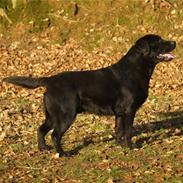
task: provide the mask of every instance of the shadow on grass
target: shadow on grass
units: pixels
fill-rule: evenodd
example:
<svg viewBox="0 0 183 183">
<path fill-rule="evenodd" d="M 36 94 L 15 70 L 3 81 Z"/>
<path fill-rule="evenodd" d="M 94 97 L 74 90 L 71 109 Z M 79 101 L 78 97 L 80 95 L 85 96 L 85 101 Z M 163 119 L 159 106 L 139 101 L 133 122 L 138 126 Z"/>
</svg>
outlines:
<svg viewBox="0 0 183 183">
<path fill-rule="evenodd" d="M 69 151 L 66 151 L 73 156 L 73 155 L 77 155 L 81 149 L 84 149 L 82 148 L 89 146 L 87 145 L 93 144 L 92 137 L 86 137 L 88 138 L 84 138 L 83 143 L 79 145 L 73 149 Z"/>
<path fill-rule="evenodd" d="M 151 122 L 144 124 L 140 124 L 135 126 L 135 135 L 139 135 L 142 133 L 154 133 L 159 130 L 163 130 L 167 129 L 169 130 L 168 133 L 165 134 L 163 138 L 165 138 L 173 136 L 179 136 L 183 135 L 183 111 L 180 111 L 176 112 L 172 112 L 164 113 L 162 112 L 157 114 L 161 117 L 163 117 L 166 119 L 164 120 Z M 144 137 L 143 137 L 139 139 L 136 143 L 136 144 L 138 148 L 142 147 L 143 143 L 146 142 L 151 143 L 155 141 L 160 137 L 161 133 L 158 133 L 152 136 Z M 178 129 L 176 133 L 175 132 L 176 129 Z"/>
<path fill-rule="evenodd" d="M 142 133 L 154 133 L 159 130 L 162 130 L 169 129 L 169 132 L 162 138 L 165 138 L 170 137 L 175 135 L 175 129 L 179 129 L 178 132 L 177 134 L 176 132 L 176 136 L 180 136 L 183 135 L 183 129 L 182 131 L 183 125 L 183 111 L 178 111 L 178 112 L 158 113 L 158 115 L 165 118 L 165 120 L 151 122 L 143 124 L 139 124 L 135 125 L 135 131 L 134 136 L 139 135 Z M 113 137 L 103 137 L 102 140 L 93 141 L 92 139 L 99 137 L 105 136 L 104 132 L 100 132 L 102 133 L 90 134 L 87 136 L 88 137 L 84 139 L 83 144 L 80 145 L 70 151 L 69 151 L 72 155 L 76 155 L 78 154 L 80 150 L 89 145 L 92 144 L 98 143 L 102 141 L 103 142 L 108 142 L 113 140 L 115 139 L 114 135 Z M 158 133 L 151 136 L 146 137 L 142 137 L 136 142 L 135 147 L 137 148 L 141 148 L 145 142 L 151 143 L 157 140 L 161 134 L 162 133 Z"/>
</svg>

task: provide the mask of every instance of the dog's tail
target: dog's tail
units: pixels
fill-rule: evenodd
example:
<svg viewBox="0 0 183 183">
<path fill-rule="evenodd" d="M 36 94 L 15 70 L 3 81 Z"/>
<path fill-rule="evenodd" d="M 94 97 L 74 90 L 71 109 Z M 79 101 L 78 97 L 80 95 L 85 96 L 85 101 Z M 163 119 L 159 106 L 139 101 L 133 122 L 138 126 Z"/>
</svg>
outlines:
<svg viewBox="0 0 183 183">
<path fill-rule="evenodd" d="M 16 76 L 12 77 L 8 77 L 3 79 L 2 81 L 5 82 L 13 84 L 27 88 L 32 89 L 42 86 L 46 86 L 46 78 L 37 78 L 25 77 L 19 76 Z"/>
</svg>

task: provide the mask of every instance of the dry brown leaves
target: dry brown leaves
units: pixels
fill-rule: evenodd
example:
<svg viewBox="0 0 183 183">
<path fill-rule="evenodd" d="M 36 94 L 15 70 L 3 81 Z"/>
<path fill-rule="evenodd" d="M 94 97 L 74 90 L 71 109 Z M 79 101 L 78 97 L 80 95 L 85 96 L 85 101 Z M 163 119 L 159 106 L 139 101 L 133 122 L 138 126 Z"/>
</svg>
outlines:
<svg viewBox="0 0 183 183">
<path fill-rule="evenodd" d="M 107 52 L 98 49 L 88 52 L 73 40 L 69 40 L 65 45 L 53 44 L 44 34 L 31 37 L 24 42 L 19 41 L 6 43 L 5 42 L 0 45 L 0 78 L 16 75 L 35 76 L 46 76 L 56 74 L 63 71 L 88 70 L 104 67 L 116 62 L 124 53 L 118 53 L 109 56 Z M 38 146 L 35 144 L 31 144 L 31 142 L 35 143 L 35 140 L 31 141 L 32 137 L 36 138 L 36 129 L 44 118 L 43 116 L 41 104 L 42 100 L 42 96 L 44 89 L 29 90 L 3 83 L 1 83 L 0 88 L 0 147 L 7 147 L 3 154 L 0 155 L 4 163 L 8 162 L 12 157 L 16 159 L 16 154 L 21 147 L 17 147 L 16 143 L 20 142 L 24 145 L 30 144 L 28 152 L 22 152 L 20 153 L 18 158 L 25 159 L 25 153 L 27 153 L 26 156 L 31 157 L 36 153 L 34 149 Z M 177 111 L 181 112 L 183 109 L 183 102 L 182 97 L 183 89 L 182 85 L 183 81 L 183 72 L 182 74 L 183 63 L 180 57 L 169 63 L 163 63 L 158 65 L 151 81 L 150 96 L 146 103 L 139 113 L 140 121 L 137 118 L 137 122 L 141 122 L 142 118 L 147 122 L 155 119 L 156 113 L 161 111 L 166 112 L 173 111 Z M 17 167 L 9 171 L 9 178 L 13 180 L 13 175 L 16 171 L 15 177 L 25 176 L 26 171 L 29 175 L 27 167 Z M 168 173 L 172 169 L 171 165 L 165 164 L 164 168 Z M 102 162 L 96 166 L 100 166 L 105 168 L 108 162 Z M 10 141 L 15 144 L 9 148 L 8 144 Z M 59 178 L 55 177 L 55 182 L 60 182 Z M 112 178 L 107 181 L 112 183 Z M 126 174 L 126 179 L 131 179 L 131 177 L 129 178 Z M 109 119 L 111 125 L 113 120 Z M 144 172 L 147 174 L 152 172 Z"/>
</svg>

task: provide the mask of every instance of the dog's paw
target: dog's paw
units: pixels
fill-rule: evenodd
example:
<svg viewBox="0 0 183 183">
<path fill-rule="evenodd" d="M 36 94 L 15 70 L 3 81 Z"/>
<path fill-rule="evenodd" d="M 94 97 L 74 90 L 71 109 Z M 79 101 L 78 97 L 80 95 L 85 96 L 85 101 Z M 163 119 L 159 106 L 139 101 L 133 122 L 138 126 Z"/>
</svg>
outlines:
<svg viewBox="0 0 183 183">
<path fill-rule="evenodd" d="M 119 145 L 123 148 L 132 150 L 134 147 L 132 143 L 125 143 L 125 141 L 121 140 L 120 141 L 116 141 L 117 144 Z"/>
<path fill-rule="evenodd" d="M 135 145 L 131 143 L 132 144 L 127 144 L 125 143 L 122 147 L 127 149 L 132 150 L 135 148 Z"/>
<path fill-rule="evenodd" d="M 72 152 L 66 151 L 68 152 L 64 151 L 59 153 L 59 157 L 64 157 L 62 156 L 67 157 L 72 157 L 74 154 Z"/>
<path fill-rule="evenodd" d="M 39 150 L 42 151 L 48 151 L 52 149 L 52 147 L 48 145 L 43 145 L 45 146 L 38 146 Z"/>
<path fill-rule="evenodd" d="M 123 140 L 121 139 L 116 139 L 116 144 L 119 145 L 123 146 L 124 144 Z"/>
</svg>

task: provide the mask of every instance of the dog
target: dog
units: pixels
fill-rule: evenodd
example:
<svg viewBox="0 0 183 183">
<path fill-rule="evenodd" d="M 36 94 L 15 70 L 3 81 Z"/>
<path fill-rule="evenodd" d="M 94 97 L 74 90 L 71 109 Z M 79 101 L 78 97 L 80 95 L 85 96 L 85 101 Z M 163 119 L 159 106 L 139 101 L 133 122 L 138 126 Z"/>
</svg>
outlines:
<svg viewBox="0 0 183 183">
<path fill-rule="evenodd" d="M 154 70 L 155 66 L 162 61 L 171 61 L 175 56 L 169 52 L 173 51 L 176 47 L 176 42 L 162 39 L 159 35 L 149 34 L 139 38 L 129 50 L 125 56 L 121 58 L 118 62 L 110 66 L 96 70 L 84 71 L 63 72 L 49 77 L 45 77 L 35 78 L 16 76 L 4 78 L 3 81 L 9 83 L 32 89 L 39 87 L 46 87 L 46 91 L 44 95 L 45 119 L 44 123 L 38 128 L 38 148 L 41 150 L 49 150 L 49 146 L 45 143 L 45 135 L 53 128 L 52 137 L 53 144 L 59 156 L 71 156 L 69 152 L 64 151 L 60 142 L 64 134 L 72 124 L 78 113 L 86 112 L 101 115 L 115 115 L 115 134 L 117 143 L 125 147 L 132 148 L 132 141 L 131 143 L 133 123 L 136 112 L 145 101 L 148 96 L 149 82 Z"/>
</svg>

